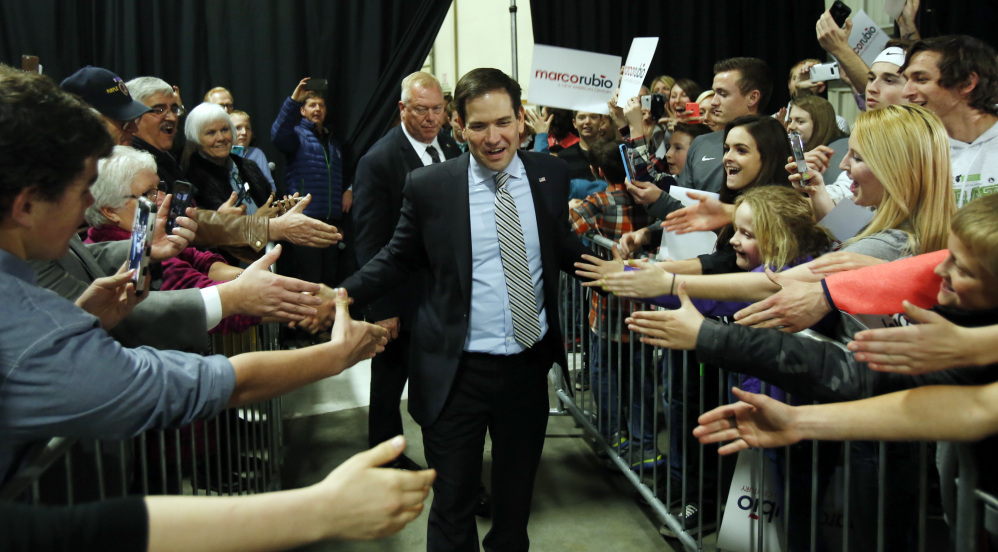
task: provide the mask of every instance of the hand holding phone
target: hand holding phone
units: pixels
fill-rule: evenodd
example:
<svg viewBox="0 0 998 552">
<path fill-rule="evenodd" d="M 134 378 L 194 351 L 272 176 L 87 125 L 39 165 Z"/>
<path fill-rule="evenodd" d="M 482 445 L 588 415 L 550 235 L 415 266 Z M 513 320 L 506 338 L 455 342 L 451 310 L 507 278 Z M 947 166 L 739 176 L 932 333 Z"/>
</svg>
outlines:
<svg viewBox="0 0 998 552">
<path fill-rule="evenodd" d="M 798 131 L 789 131 L 788 136 L 793 152 L 794 158 L 797 165 L 797 170 L 801 177 L 801 184 L 806 185 L 811 176 L 808 172 L 808 167 L 804 155 L 804 144 L 801 136 Z"/>
<path fill-rule="evenodd" d="M 622 158 L 625 172 L 627 179 L 634 183 L 635 180 L 634 175 L 635 171 L 632 164 L 629 148 L 624 144 L 620 144 L 618 147 Z"/>
</svg>

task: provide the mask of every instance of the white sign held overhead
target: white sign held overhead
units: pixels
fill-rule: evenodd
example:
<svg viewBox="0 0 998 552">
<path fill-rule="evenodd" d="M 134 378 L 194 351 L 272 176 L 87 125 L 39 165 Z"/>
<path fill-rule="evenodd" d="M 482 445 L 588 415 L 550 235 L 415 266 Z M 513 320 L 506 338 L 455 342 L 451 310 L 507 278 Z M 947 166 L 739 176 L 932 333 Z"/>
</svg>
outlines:
<svg viewBox="0 0 998 552">
<path fill-rule="evenodd" d="M 864 10 L 860 9 L 852 18 L 853 27 L 848 39 L 848 43 L 867 65 L 872 65 L 876 57 L 886 46 L 889 36 L 868 16 Z"/>
<path fill-rule="evenodd" d="M 621 57 L 544 45 L 535 45 L 534 49 L 530 85 L 530 100 L 531 104 L 604 114 L 610 113 L 607 104 L 614 93 L 621 65 Z"/>
<path fill-rule="evenodd" d="M 623 70 L 617 104 L 620 107 L 625 107 L 628 100 L 633 97 L 638 95 L 657 47 L 659 37 L 638 37 L 633 39 Z"/>
</svg>

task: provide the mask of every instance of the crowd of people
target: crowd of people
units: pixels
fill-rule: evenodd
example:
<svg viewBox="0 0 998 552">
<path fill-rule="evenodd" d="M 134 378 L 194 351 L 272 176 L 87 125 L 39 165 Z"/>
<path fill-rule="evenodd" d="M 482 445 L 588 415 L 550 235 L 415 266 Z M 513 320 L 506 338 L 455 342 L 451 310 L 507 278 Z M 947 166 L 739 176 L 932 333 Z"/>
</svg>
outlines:
<svg viewBox="0 0 998 552">
<path fill-rule="evenodd" d="M 303 77 L 280 107 L 269 138 L 285 158 L 281 176 L 255 141 L 251 119 L 225 87 L 214 87 L 188 112 L 177 87 L 150 75 L 125 81 L 108 69 L 86 66 L 60 82 L 0 65 L 0 287 L 8 298 L 0 348 L 0 482 L 11 478 L 50 436 L 125 440 L 150 429 L 185 426 L 232 408 L 276 397 L 373 357 L 367 452 L 360 453 L 312 488 L 223 499 L 145 497 L 61 510 L 2 504 L 4 532 L 17 549 L 38 549 L 96 524 L 95 548 L 108 534 L 151 549 L 210 549 L 218 541 L 266 551 L 324 538 L 371 538 L 396 532 L 420 513 L 432 484 L 427 538 L 428 550 L 478 550 L 477 516 L 492 518 L 486 549 L 527 550 L 530 506 L 548 418 L 547 371 L 556 364 L 567 374 L 558 292 L 559 271 L 573 273 L 589 288 L 587 351 L 591 369 L 575 374 L 575 389 L 595 388 L 597 431 L 640 472 L 668 464 L 667 478 L 700 478 L 702 491 L 675 512 L 684 532 L 712 527 L 716 498 L 731 474 L 683 469 L 679 449 L 698 455 L 697 443 L 724 442 L 722 456 L 751 447 L 784 447 L 805 440 L 984 440 L 997 431 L 992 366 L 998 290 L 997 165 L 998 57 L 989 44 L 967 36 L 918 37 L 905 10 L 901 30 L 868 68 L 827 13 L 816 23 L 817 40 L 840 64 L 863 112 L 850 127 L 827 100 L 827 82 L 811 82 L 808 58 L 788 69 L 789 106 L 769 114 L 775 75 L 766 60 L 739 56 L 717 61 L 709 90 L 689 78 L 657 77 L 636 97 L 608 102 L 607 114 L 543 107 L 525 110 L 517 82 L 497 69 L 472 69 L 447 96 L 437 79 L 421 70 L 401 80 L 397 124 L 360 158 L 353 183 L 344 181 L 344 158 L 327 122 L 323 80 Z M 311 346 L 233 356 L 206 355 L 208 334 L 240 332 L 273 321 L 321 336 Z M 911 455 L 900 444 L 886 452 L 896 467 L 888 480 L 890 537 L 900 547 L 915 544 L 904 487 Z M 138 291 L 127 263 L 138 204 L 156 205 L 147 291 Z M 716 231 L 714 250 L 691 259 L 667 258 L 664 234 Z M 401 396 L 408 381 L 410 414 L 421 427 L 427 469 L 403 453 Z M 663 407 L 672 430 L 699 416 L 700 428 L 671 434 L 670 450 L 659 450 L 652 423 L 661 394 L 654 380 L 672 388 Z M 821 222 L 846 201 L 870 213 L 853 235 L 835 237 Z M 352 216 L 358 272 L 343 274 L 340 226 Z M 938 446 L 943 506 L 953 503 L 953 450 Z M 595 234 L 616 243 L 612 258 L 595 257 L 582 239 Z M 789 549 L 807 548 L 807 529 L 799 518 L 790 526 Z M 481 480 L 486 432 L 492 438 L 492 481 Z M 295 259 L 288 276 L 269 271 L 285 248 Z M 788 131 L 800 134 L 807 169 L 795 162 Z M 787 507 L 807 512 L 812 499 L 794 489 Z M 678 366 L 676 351 L 693 351 L 702 368 Z M 641 100 L 659 93 L 665 113 L 657 118 Z M 859 442 L 853 458 L 875 461 L 875 451 Z M 689 207 L 669 193 L 673 186 L 691 190 Z M 858 523 L 855 549 L 863 549 L 868 524 Z M 799 470 L 777 457 L 779 468 L 798 478 Z M 190 208 L 167 215 L 189 193 Z M 627 320 L 606 324 L 619 305 Z M 824 341 L 800 336 L 804 328 L 825 335 Z M 729 402 L 712 391 L 729 383 Z M 350 303 L 368 322 L 351 319 Z M 632 299 L 661 307 L 642 311 Z"/>
</svg>

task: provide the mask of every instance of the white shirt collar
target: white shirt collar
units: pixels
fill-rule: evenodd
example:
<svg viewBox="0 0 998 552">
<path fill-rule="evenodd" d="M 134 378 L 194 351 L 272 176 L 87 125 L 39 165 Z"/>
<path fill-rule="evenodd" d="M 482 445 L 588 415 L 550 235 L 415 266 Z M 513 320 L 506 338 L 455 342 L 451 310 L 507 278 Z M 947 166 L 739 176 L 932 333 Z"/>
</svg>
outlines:
<svg viewBox="0 0 998 552">
<path fill-rule="evenodd" d="M 525 180 L 525 170 L 521 159 L 517 153 L 503 171 L 493 171 L 479 164 L 473 155 L 470 156 L 469 171 L 472 178 L 472 184 L 479 183 L 486 181 L 492 181 L 495 174 L 499 172 L 506 172 L 513 179 Z"/>
<path fill-rule="evenodd" d="M 432 162 L 432 160 L 426 152 L 426 148 L 430 146 L 434 147 L 440 155 L 440 160 L 443 161 L 445 160 L 442 149 L 439 144 L 438 135 L 429 143 L 425 143 L 415 139 L 408 131 L 404 123 L 400 123 L 400 125 L 404 134 L 412 146 L 417 155 L 424 163 L 424 165 Z"/>
</svg>

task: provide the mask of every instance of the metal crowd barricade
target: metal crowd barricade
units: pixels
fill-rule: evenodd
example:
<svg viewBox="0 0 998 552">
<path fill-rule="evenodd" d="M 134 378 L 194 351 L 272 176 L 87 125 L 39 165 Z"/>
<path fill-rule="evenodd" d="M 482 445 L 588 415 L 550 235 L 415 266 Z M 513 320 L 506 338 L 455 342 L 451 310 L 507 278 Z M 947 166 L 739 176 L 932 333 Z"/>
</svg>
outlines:
<svg viewBox="0 0 998 552">
<path fill-rule="evenodd" d="M 283 441 L 280 398 L 228 410 L 213 419 L 198 422 L 176 430 L 153 430 L 126 441 L 100 441 L 54 438 L 0 489 L 0 500 L 14 500 L 22 502 L 68 505 L 134 494 L 237 495 L 277 490 L 281 489 L 280 470 L 283 459 Z M 251 351 L 280 349 L 277 323 L 254 327 L 242 333 L 211 336 L 211 353 L 229 356 Z"/>
<path fill-rule="evenodd" d="M 717 446 L 701 446 L 691 434 L 701 413 L 733 400 L 728 391 L 738 375 L 698 363 L 695 353 L 672 351 L 643 344 L 624 322 L 631 311 L 658 309 L 648 304 L 595 293 L 567 276 L 562 279 L 560 303 L 569 363 L 569 381 L 559 376 L 556 389 L 559 405 L 553 412 L 568 412 L 585 431 L 596 449 L 650 507 L 664 525 L 661 532 L 678 540 L 688 550 L 717 550 L 718 530 L 726 514 L 746 528 L 736 532 L 737 550 L 936 550 L 947 545 L 948 529 L 929 490 L 936 477 L 933 443 L 831 443 L 805 442 L 781 449 L 749 452 L 767 460 L 753 462 L 747 484 L 731 485 L 736 459 L 717 455 Z M 595 256 L 609 259 L 612 242 L 599 236 L 589 236 Z M 698 507 L 694 522 L 683 522 L 687 504 Z M 994 513 L 998 500 L 979 497 Z M 779 548 L 767 548 L 765 540 L 776 538 Z M 762 393 L 778 392 L 761 382 Z M 991 522 L 998 527 L 998 516 L 992 514 Z M 801 404 L 788 395 L 784 401 Z"/>
</svg>

